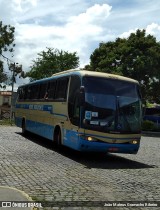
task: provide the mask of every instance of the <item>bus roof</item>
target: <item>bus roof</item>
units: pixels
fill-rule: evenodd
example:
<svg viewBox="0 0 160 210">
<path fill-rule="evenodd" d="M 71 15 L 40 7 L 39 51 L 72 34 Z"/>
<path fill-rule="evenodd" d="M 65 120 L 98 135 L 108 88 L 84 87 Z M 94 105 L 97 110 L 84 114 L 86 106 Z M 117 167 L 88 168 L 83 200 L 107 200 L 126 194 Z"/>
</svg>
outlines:
<svg viewBox="0 0 160 210">
<path fill-rule="evenodd" d="M 53 76 L 64 75 L 68 73 L 72 73 L 77 72 L 79 75 L 84 76 L 93 76 L 98 77 L 109 78 L 114 79 L 127 81 L 135 83 L 139 84 L 138 83 L 138 81 L 130 78 L 118 75 L 112 74 L 101 72 L 91 71 L 78 69 L 74 70 L 76 69 L 73 69 L 69 70 L 57 73 L 52 75 L 53 78 Z"/>
<path fill-rule="evenodd" d="M 83 77 L 84 76 L 90 76 L 104 78 L 108 78 L 113 79 L 126 81 L 134 83 L 137 83 L 138 85 L 138 81 L 127 77 L 117 75 L 113 74 L 112 74 L 101 72 L 90 71 L 78 69 L 72 69 L 70 70 L 64 71 L 54 74 L 50 77 L 34 81 L 30 83 L 20 86 L 21 87 L 27 85 L 34 84 L 52 79 L 53 77 L 60 78 L 62 76 L 69 76 L 73 74 L 78 75 Z"/>
</svg>

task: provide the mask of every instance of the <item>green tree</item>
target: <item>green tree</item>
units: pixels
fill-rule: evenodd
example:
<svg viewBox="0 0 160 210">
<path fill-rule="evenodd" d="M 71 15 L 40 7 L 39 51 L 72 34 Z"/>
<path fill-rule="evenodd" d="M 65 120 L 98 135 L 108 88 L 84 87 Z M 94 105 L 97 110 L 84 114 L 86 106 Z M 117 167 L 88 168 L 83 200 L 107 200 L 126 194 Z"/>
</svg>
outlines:
<svg viewBox="0 0 160 210">
<path fill-rule="evenodd" d="M 13 53 L 13 49 L 15 45 L 14 42 L 14 34 L 15 28 L 9 25 L 3 25 L 2 21 L 0 21 L 0 83 L 4 82 L 7 78 L 6 74 L 4 72 L 2 57 L 4 57 L 3 54 L 3 53 L 9 51 L 7 52 Z M 1 87 L 1 83 L 0 85 Z"/>
<path fill-rule="evenodd" d="M 117 38 L 114 42 L 100 43 L 99 48 L 95 49 L 95 51 L 91 54 L 90 59 L 90 68 L 96 71 L 100 71 L 108 73 L 118 74 L 138 80 L 141 85 L 142 90 L 142 94 L 145 100 L 149 100 L 153 99 L 157 101 L 160 100 L 157 97 L 153 98 L 155 88 L 160 84 L 160 42 L 157 42 L 155 37 L 151 35 L 146 35 L 146 30 L 137 30 L 136 33 L 131 33 L 129 37 L 126 39 Z"/>
<path fill-rule="evenodd" d="M 52 76 L 52 74 L 66 70 L 76 68 L 79 66 L 79 58 L 76 53 L 77 52 L 71 53 L 57 49 L 47 48 L 47 51 L 43 51 L 39 53 L 38 54 L 38 58 L 35 60 L 33 60 L 33 64 L 30 71 L 26 73 L 25 77 L 30 77 L 31 81 Z"/>
<path fill-rule="evenodd" d="M 2 87 L 1 84 L 1 82 L 3 82 L 7 80 L 7 76 L 3 71 L 3 63 L 0 59 L 0 87 Z"/>
</svg>

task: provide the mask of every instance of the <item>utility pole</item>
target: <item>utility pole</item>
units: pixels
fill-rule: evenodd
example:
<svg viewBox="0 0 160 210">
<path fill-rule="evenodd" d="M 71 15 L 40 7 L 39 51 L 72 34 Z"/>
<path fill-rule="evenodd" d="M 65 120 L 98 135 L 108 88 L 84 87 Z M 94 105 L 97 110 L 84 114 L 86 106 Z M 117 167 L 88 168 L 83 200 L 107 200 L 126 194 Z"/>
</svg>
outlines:
<svg viewBox="0 0 160 210">
<path fill-rule="evenodd" d="M 11 103 L 10 116 L 10 122 L 12 126 L 13 111 L 13 99 L 14 87 L 15 73 L 16 65 L 14 61 L 13 66 L 13 70 L 11 82 L 12 82 L 11 85 L 12 83 L 11 97 Z"/>
<path fill-rule="evenodd" d="M 24 76 L 24 73 L 22 69 L 22 65 L 17 66 L 18 63 L 13 62 L 12 60 L 2 54 L 0 54 L 0 56 L 1 56 L 5 59 L 6 59 L 10 70 L 13 72 L 11 78 L 11 84 L 12 88 L 11 93 L 11 102 L 10 117 L 10 122 L 12 125 L 13 110 L 13 103 L 14 101 L 13 102 L 14 97 L 13 99 L 14 88 L 15 76 L 18 76 L 16 75 L 21 73 L 22 76 L 22 72 Z M 8 63 L 11 62 L 10 64 Z"/>
<path fill-rule="evenodd" d="M 22 70 L 22 65 L 18 65 L 18 63 L 14 63 L 16 62 L 12 63 L 10 66 L 10 69 L 12 72 L 11 86 L 12 85 L 11 95 L 12 93 L 11 98 L 11 104 L 10 119 L 10 120 L 12 126 L 13 113 L 14 101 L 14 90 L 15 76 L 18 76 L 16 75 L 21 73 L 21 75 L 23 71 Z"/>
</svg>

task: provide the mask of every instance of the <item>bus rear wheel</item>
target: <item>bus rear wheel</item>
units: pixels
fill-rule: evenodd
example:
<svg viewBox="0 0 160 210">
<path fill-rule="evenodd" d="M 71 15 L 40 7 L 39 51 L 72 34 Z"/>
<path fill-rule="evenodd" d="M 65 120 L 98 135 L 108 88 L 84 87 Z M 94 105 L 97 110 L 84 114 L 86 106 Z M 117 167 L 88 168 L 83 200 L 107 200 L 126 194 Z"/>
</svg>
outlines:
<svg viewBox="0 0 160 210">
<path fill-rule="evenodd" d="M 57 147 L 60 147 L 61 145 L 61 131 L 59 127 L 56 127 L 54 133 L 54 142 Z"/>
<path fill-rule="evenodd" d="M 22 135 L 24 135 L 24 137 L 27 133 L 26 128 L 26 124 L 24 119 L 23 118 L 22 125 Z"/>
</svg>

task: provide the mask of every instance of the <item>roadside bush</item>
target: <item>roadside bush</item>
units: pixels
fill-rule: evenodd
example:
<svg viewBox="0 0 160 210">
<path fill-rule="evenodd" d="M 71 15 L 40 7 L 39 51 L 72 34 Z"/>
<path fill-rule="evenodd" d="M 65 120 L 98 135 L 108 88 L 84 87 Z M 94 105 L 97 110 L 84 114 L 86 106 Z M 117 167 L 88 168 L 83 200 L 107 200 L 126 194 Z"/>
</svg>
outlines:
<svg viewBox="0 0 160 210">
<path fill-rule="evenodd" d="M 14 121 L 12 120 L 11 122 L 10 119 L 2 119 L 4 120 L 0 120 L 0 125 L 8 126 L 13 125 L 14 125 Z"/>
<path fill-rule="evenodd" d="M 155 129 L 155 127 L 154 122 L 147 120 L 146 120 L 142 122 L 142 130 L 147 131 L 151 131 Z"/>
</svg>

